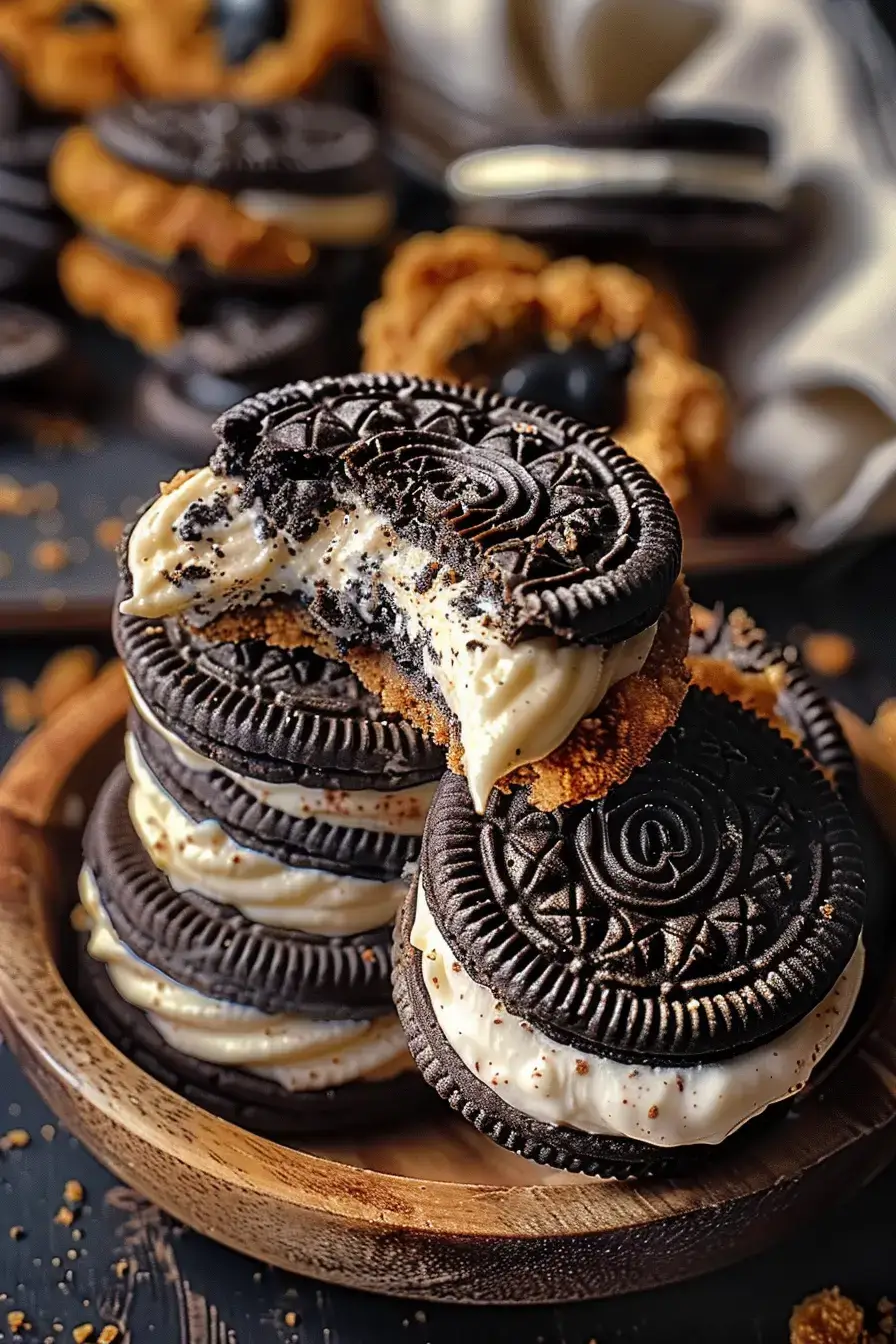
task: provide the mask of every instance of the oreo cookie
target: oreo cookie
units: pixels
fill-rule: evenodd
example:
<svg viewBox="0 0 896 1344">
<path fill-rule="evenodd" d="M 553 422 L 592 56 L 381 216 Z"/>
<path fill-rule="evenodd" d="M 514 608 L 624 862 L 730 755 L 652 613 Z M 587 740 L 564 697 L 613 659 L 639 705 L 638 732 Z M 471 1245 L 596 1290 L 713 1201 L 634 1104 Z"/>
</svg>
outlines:
<svg viewBox="0 0 896 1344">
<path fill-rule="evenodd" d="M 360 502 L 384 515 L 398 536 L 429 552 L 435 566 L 449 565 L 469 578 L 472 599 L 485 604 L 508 644 L 543 632 L 578 641 L 618 642 L 656 622 L 681 567 L 681 536 L 671 505 L 648 473 L 603 434 L 546 408 L 485 391 L 395 375 L 368 374 L 290 385 L 248 400 L 222 416 L 215 428 L 222 442 L 213 463 L 217 471 L 242 480 L 246 494 L 260 503 L 271 522 L 300 540 L 338 503 Z"/>
<path fill-rule="evenodd" d="M 513 1150 L 555 1166 L 605 1175 L 645 1174 L 690 1162 L 807 1084 L 812 1067 L 836 1042 L 859 995 L 864 959 L 859 943 L 866 896 L 859 839 L 843 802 L 805 756 L 764 722 L 724 697 L 694 688 L 648 762 L 598 802 L 550 813 L 536 812 L 522 790 L 493 794 L 484 816 L 477 816 L 464 781 L 446 775 L 429 815 L 417 889 L 410 896 L 397 933 L 395 997 L 415 1057 L 432 1085 L 479 1128 Z"/>
<path fill-rule="evenodd" d="M 265 804 L 230 777 L 218 771 L 196 771 L 183 764 L 163 739 L 132 711 L 128 727 L 135 736 L 143 759 L 163 791 L 198 825 L 211 817 L 238 846 L 264 854 L 291 868 L 313 870 L 383 882 L 399 880 L 415 864 L 420 848 L 419 837 L 353 826 L 341 826 L 319 815 L 294 817 Z"/>
<path fill-rule="evenodd" d="M 194 891 L 176 891 L 153 862 L 139 841 L 128 811 L 129 776 L 120 766 L 103 786 L 84 836 L 85 861 L 96 882 L 103 908 L 117 936 L 134 955 L 178 984 L 207 996 L 269 1014 L 294 1013 L 330 1020 L 365 1020 L 390 1011 L 389 989 L 391 926 L 344 938 L 301 934 L 251 922 L 240 913 Z"/>
<path fill-rule="evenodd" d="M 826 772 L 841 793 L 850 798 L 857 796 L 859 789 L 856 763 L 833 707 L 806 670 L 793 646 L 783 646 L 770 640 L 742 610 L 727 616 L 722 605 L 717 605 L 712 612 L 701 610 L 695 614 L 689 649 L 690 654 L 724 660 L 743 673 L 760 673 L 779 668 L 782 681 L 775 710 L 799 736 L 805 749 Z"/>
<path fill-rule="evenodd" d="M 192 1058 L 168 1044 L 151 1024 L 145 1013 L 129 1004 L 115 990 L 103 965 L 89 956 L 82 942 L 78 955 L 77 982 L 80 1001 L 97 1026 L 122 1053 L 162 1083 L 208 1111 L 247 1129 L 276 1137 L 357 1132 L 402 1122 L 425 1108 L 427 1092 L 415 1070 L 380 1081 L 352 1082 L 322 1090 L 289 1092 L 274 1080 Z"/>
<path fill-rule="evenodd" d="M 305 649 L 275 649 L 259 638 L 218 644 L 172 620 L 156 623 L 121 615 L 117 602 L 112 624 L 116 647 L 143 702 L 174 734 L 195 751 L 235 773 L 276 784 L 295 783 L 318 789 L 396 791 L 436 780 L 444 770 L 444 755 L 417 730 L 394 714 L 384 712 L 378 699 L 364 688 L 348 668 Z"/>
<path fill-rule="evenodd" d="M 374 128 L 364 117 L 344 107 L 294 100 L 262 106 L 229 102 L 183 102 L 154 100 L 124 104 L 96 113 L 91 123 L 95 136 L 106 151 L 135 168 L 174 183 L 193 183 L 232 195 L 247 190 L 291 191 L 312 196 L 352 197 L 382 191 L 388 179 L 386 164 Z"/>
<path fill-rule="evenodd" d="M 68 348 L 68 339 L 61 323 L 45 313 L 19 304 L 0 302 L 0 383 L 5 389 L 22 383 L 33 375 L 51 369 L 61 358 Z"/>
<path fill-rule="evenodd" d="M 165 435 L 189 446 L 191 454 L 205 461 L 217 442 L 210 426 L 230 406 L 296 372 L 312 378 L 319 375 L 328 362 L 329 317 L 323 305 L 308 303 L 287 307 L 224 301 L 214 306 L 210 320 L 186 327 L 179 344 L 159 355 L 156 366 L 145 374 L 138 391 L 138 402 L 144 421 Z M 184 318 L 189 304 L 186 300 L 181 312 Z"/>
<path fill-rule="evenodd" d="M 0 249 L 2 256 L 0 267 L 0 292 L 50 289 L 46 277 L 54 275 L 53 260 L 70 232 L 69 222 L 53 200 L 47 181 L 48 164 L 63 127 L 32 125 L 13 128 L 0 135 Z"/>
<path fill-rule="evenodd" d="M 788 194 L 773 165 L 770 133 L 758 124 L 706 117 L 673 117 L 637 112 L 568 123 L 551 122 L 506 133 L 459 156 L 448 167 L 444 179 L 459 222 L 552 239 L 607 238 L 639 238 L 660 249 L 743 248 L 767 250 L 780 247 L 789 236 Z"/>
<path fill-rule="evenodd" d="M 726 1057 L 778 1035 L 810 1012 L 832 988 L 856 947 L 864 911 L 865 887 L 860 844 L 848 812 L 828 784 L 796 750 L 763 721 L 722 697 L 692 687 L 678 717 L 645 763 L 601 801 L 548 814 L 533 811 L 523 791 L 492 795 L 485 817 L 476 816 L 463 781 L 446 776 L 430 814 L 420 871 L 439 926 L 476 980 L 488 984 L 508 1008 L 554 1036 L 574 1039 L 613 1059 L 675 1064 Z"/>
</svg>

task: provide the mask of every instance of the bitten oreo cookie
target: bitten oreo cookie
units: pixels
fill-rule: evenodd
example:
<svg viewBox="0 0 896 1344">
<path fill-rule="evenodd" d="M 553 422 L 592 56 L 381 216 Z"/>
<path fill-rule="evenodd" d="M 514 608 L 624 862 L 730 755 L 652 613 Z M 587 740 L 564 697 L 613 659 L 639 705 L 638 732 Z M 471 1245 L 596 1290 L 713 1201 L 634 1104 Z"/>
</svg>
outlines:
<svg viewBox="0 0 896 1344">
<path fill-rule="evenodd" d="M 805 748 L 817 763 L 825 769 L 839 790 L 852 798 L 859 790 L 855 760 L 832 705 L 805 669 L 795 648 L 782 646 L 770 640 L 743 611 L 738 610 L 727 616 L 720 605 L 713 610 L 695 609 L 689 651 L 691 655 L 725 660 L 742 673 L 760 673 L 780 669 L 781 683 L 775 710 L 800 737 Z"/>
<path fill-rule="evenodd" d="M 618 642 L 656 622 L 681 567 L 681 535 L 671 504 L 649 474 L 602 433 L 545 408 L 481 390 L 396 375 L 369 374 L 288 386 L 250 399 L 223 415 L 215 427 L 222 443 L 213 460 L 216 470 L 244 480 L 246 493 L 261 504 L 272 523 L 301 539 L 337 501 L 352 496 L 384 514 L 398 535 L 430 552 L 436 563 L 450 565 L 470 580 L 472 598 L 486 604 L 507 643 L 545 632 L 580 641 Z"/>
<path fill-rule="evenodd" d="M 861 850 L 853 822 L 836 793 L 799 750 L 757 717 L 723 697 L 692 687 L 678 717 L 645 764 L 598 802 L 545 814 L 532 809 L 523 790 L 492 794 L 484 816 L 476 816 L 465 782 L 450 774 L 443 779 L 428 820 L 420 871 L 435 922 L 469 974 L 514 1013 L 558 1041 L 626 1063 L 685 1064 L 730 1057 L 779 1035 L 811 1013 L 837 982 L 856 949 L 866 899 Z"/>
<path fill-rule="evenodd" d="M 398 880 L 417 860 L 420 844 L 419 837 L 367 829 L 361 826 L 341 826 L 318 816 L 293 817 L 259 801 L 232 779 L 219 771 L 195 771 L 181 763 L 163 740 L 134 713 L 129 716 L 129 730 L 135 734 L 143 758 L 161 787 L 197 825 L 212 817 L 236 844 L 269 856 L 291 868 L 303 868 L 380 881 Z"/>
<path fill-rule="evenodd" d="M 312 1133 L 329 1134 L 372 1129 L 416 1115 L 425 1105 L 429 1095 L 416 1071 L 404 1072 L 382 1081 L 354 1082 L 318 1091 L 289 1092 L 276 1082 L 254 1074 L 197 1060 L 168 1045 L 154 1028 L 144 1013 L 119 997 L 103 965 L 89 956 L 82 945 L 79 949 L 77 978 L 80 1001 L 96 1024 L 120 1051 L 164 1084 L 210 1112 L 253 1131 L 281 1137 Z"/>
<path fill-rule="evenodd" d="M 344 107 L 296 100 L 257 107 L 223 101 L 204 103 L 153 100 L 123 104 L 98 113 L 91 122 L 99 144 L 123 162 L 174 183 L 196 183 L 228 194 L 247 189 L 294 190 L 317 195 L 359 194 L 381 189 L 387 172 L 374 129 L 364 117 Z"/>
<path fill-rule="evenodd" d="M 118 937 L 136 956 L 180 984 L 210 997 L 253 1008 L 265 1013 L 298 1013 L 326 1019 L 367 1019 L 390 1011 L 391 927 L 385 927 L 347 938 L 313 936 L 253 923 L 237 912 L 193 891 L 177 892 L 153 863 L 136 836 L 128 811 L 129 777 L 121 766 L 104 785 L 87 827 L 84 840 L 85 860 L 98 886 L 103 907 Z"/>
<path fill-rule="evenodd" d="M 149 622 L 119 614 L 117 602 L 112 625 L 116 646 L 144 703 L 183 741 L 198 752 L 237 773 L 273 783 L 299 783 L 313 788 L 395 790 L 436 780 L 444 770 L 444 755 L 419 732 L 395 714 L 389 714 L 343 664 L 331 662 L 306 649 L 275 649 L 259 639 L 228 643 L 214 643 L 175 621 Z"/>
</svg>

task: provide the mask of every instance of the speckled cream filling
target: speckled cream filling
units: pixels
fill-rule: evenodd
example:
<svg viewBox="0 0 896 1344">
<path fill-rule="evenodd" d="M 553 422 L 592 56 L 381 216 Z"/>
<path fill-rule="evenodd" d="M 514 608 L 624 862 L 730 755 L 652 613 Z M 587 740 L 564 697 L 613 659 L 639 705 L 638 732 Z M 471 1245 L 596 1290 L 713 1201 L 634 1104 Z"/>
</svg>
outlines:
<svg viewBox="0 0 896 1344">
<path fill-rule="evenodd" d="M 778 1038 L 729 1059 L 677 1067 L 633 1066 L 554 1041 L 537 1028 L 508 1012 L 489 990 L 473 980 L 450 949 L 433 918 L 420 883 L 410 943 L 422 954 L 422 975 L 439 1028 L 464 1065 L 509 1106 L 534 1119 L 556 1126 L 567 1126 L 593 1134 L 619 1136 L 666 1148 L 692 1144 L 717 1144 L 775 1102 L 794 1095 L 805 1087 L 813 1068 L 835 1042 L 847 1023 L 860 989 L 865 951 L 861 941 L 838 982 L 816 1009 Z"/>
</svg>

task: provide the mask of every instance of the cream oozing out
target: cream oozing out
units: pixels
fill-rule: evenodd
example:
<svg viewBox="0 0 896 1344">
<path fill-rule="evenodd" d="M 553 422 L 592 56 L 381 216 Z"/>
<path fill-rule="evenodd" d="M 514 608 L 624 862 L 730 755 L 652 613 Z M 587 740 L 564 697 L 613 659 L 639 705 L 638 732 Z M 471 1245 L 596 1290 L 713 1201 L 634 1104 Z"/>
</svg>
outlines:
<svg viewBox="0 0 896 1344">
<path fill-rule="evenodd" d="M 402 1029 L 394 1013 L 366 1021 L 333 1021 L 314 1019 L 298 1014 L 267 1015 L 258 1010 L 213 999 L 181 985 L 136 957 L 119 939 L 101 903 L 95 879 L 86 867 L 78 878 L 81 905 L 90 928 L 88 954 L 105 965 L 116 992 L 127 1002 L 146 1014 L 159 1035 L 174 1048 L 195 1059 L 252 1073 L 273 1080 L 288 1091 L 315 1091 L 361 1079 L 388 1077 L 412 1066 Z"/>
<path fill-rule="evenodd" d="M 246 918 L 260 924 L 324 936 L 351 936 L 391 923 L 407 891 L 407 879 L 377 880 L 288 865 L 262 852 L 237 844 L 213 817 L 196 822 L 168 794 L 147 766 L 134 736 L 126 734 L 126 759 L 132 782 L 129 798 L 129 811 L 134 828 L 146 852 L 177 892 L 193 890 L 219 903 L 237 908 Z"/>
<path fill-rule="evenodd" d="M 310 600 L 320 579 L 351 602 L 356 617 L 383 635 L 418 644 L 424 672 L 439 689 L 458 725 L 468 782 L 476 809 L 482 811 L 494 783 L 517 766 L 542 759 L 564 741 L 582 718 L 595 709 L 612 684 L 641 669 L 652 647 L 656 626 L 609 648 L 568 644 L 548 635 L 508 645 L 487 609 L 468 615 L 463 600 L 470 597 L 470 584 L 442 568 L 422 591 L 417 577 L 430 572 L 431 558 L 424 550 L 398 538 L 385 517 L 363 506 L 333 510 L 306 541 L 296 542 L 266 525 L 255 508 L 239 509 L 240 483 L 204 468 L 181 478 L 161 494 L 133 528 L 127 553 L 134 594 L 120 606 L 124 614 L 153 618 L 183 613 L 200 625 L 226 610 L 255 604 L 266 596 L 291 593 Z M 210 507 L 199 540 L 185 540 L 181 528 L 188 508 L 196 504 Z M 335 638 L 355 637 L 356 631 L 329 626 Z M 391 600 L 388 608 L 378 599 L 381 591 Z"/>
<path fill-rule="evenodd" d="M 314 817 L 340 826 L 408 836 L 422 835 L 426 816 L 438 784 L 434 782 L 391 791 L 319 789 L 293 783 L 273 783 L 252 778 L 235 771 L 195 751 L 160 720 L 138 691 L 130 674 L 125 672 L 135 709 L 148 726 L 165 741 L 178 761 L 187 768 L 205 773 L 214 771 L 225 775 L 260 802 L 297 819 Z"/>
<path fill-rule="evenodd" d="M 554 1041 L 538 1029 L 507 1011 L 490 990 L 474 981 L 455 956 L 434 921 L 420 883 L 410 943 L 422 954 L 422 973 L 439 1028 L 467 1068 L 507 1104 L 533 1119 L 597 1134 L 621 1136 L 662 1147 L 718 1143 L 775 1102 L 793 1095 L 804 1088 L 815 1065 L 837 1040 L 855 1004 L 862 978 L 865 954 L 861 941 L 836 985 L 810 1014 L 777 1038 L 731 1058 L 680 1067 L 633 1066 Z"/>
</svg>

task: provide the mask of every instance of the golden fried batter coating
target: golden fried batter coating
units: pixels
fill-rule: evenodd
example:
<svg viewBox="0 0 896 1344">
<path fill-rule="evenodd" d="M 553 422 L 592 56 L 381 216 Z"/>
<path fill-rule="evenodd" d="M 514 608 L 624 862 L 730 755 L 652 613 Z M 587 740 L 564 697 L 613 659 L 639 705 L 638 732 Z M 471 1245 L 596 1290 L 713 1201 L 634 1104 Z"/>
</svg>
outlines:
<svg viewBox="0 0 896 1344">
<path fill-rule="evenodd" d="M 163 278 L 145 269 L 127 265 L 85 237 L 76 237 L 64 247 L 58 260 L 59 282 L 71 305 L 86 316 L 97 317 L 148 351 L 162 350 L 171 346 L 179 339 L 180 294 L 176 288 Z"/>
<path fill-rule="evenodd" d="M 824 1290 L 807 1298 L 793 1309 L 790 1320 L 790 1344 L 858 1344 L 867 1337 L 863 1333 L 864 1313 L 851 1299 L 841 1294 L 838 1288 Z"/>
<path fill-rule="evenodd" d="M 439 379 L 487 384 L 495 368 L 506 365 L 536 337 L 558 351 L 584 340 L 601 348 L 626 339 L 635 341 L 636 362 L 627 384 L 627 415 L 613 436 L 654 474 L 669 494 L 687 530 L 694 530 L 707 503 L 717 495 L 725 475 L 724 445 L 728 426 L 727 400 L 719 377 L 692 359 L 693 335 L 689 321 L 674 299 L 625 267 L 572 258 L 552 262 L 544 251 L 523 241 L 482 229 L 456 228 L 441 234 L 420 234 L 398 248 L 383 278 L 381 298 L 367 309 L 362 326 L 363 366 L 367 371 L 395 370 Z"/>
</svg>

